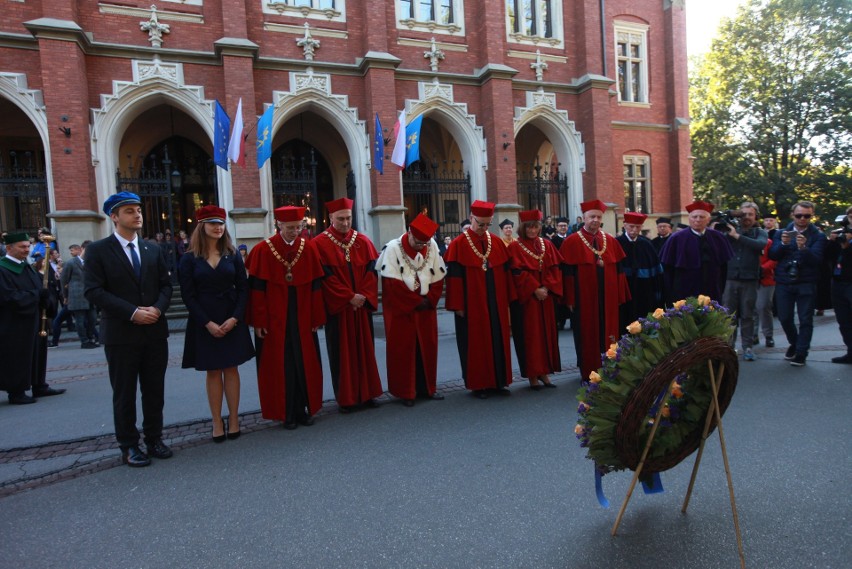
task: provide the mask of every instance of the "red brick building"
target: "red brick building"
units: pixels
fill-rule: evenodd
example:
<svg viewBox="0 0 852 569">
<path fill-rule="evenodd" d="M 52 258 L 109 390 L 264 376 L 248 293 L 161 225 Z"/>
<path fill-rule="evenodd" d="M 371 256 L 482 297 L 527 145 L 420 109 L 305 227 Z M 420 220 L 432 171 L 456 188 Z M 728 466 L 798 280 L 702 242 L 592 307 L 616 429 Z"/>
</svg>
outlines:
<svg viewBox="0 0 852 569">
<path fill-rule="evenodd" d="M 404 222 L 425 207 L 451 236 L 475 198 L 498 202 L 500 219 L 532 206 L 574 218 L 583 199 L 599 198 L 616 206 L 616 211 L 641 210 L 654 215 L 678 215 L 692 194 L 689 152 L 684 2 L 665 0 L 159 0 L 154 11 L 150 0 L 9 0 L 0 15 L 0 226 L 5 230 L 52 224 L 64 244 L 107 235 L 112 229 L 98 207 L 118 186 L 145 194 L 147 236 L 168 227 L 191 230 L 193 209 L 205 203 L 218 203 L 233 215 L 232 233 L 241 241 L 255 241 L 271 233 L 271 208 L 296 201 L 310 206 L 312 222 L 323 227 L 323 201 L 347 195 L 356 199 L 356 226 L 380 244 L 402 232 Z M 213 165 L 215 100 L 219 101 L 233 119 L 240 98 L 248 136 L 246 169 L 232 164 L 228 172 Z M 390 161 L 394 123 L 403 108 L 409 120 L 422 114 L 421 160 L 400 173 Z M 273 156 L 257 170 L 254 124 L 267 108 L 274 106 L 271 136 Z M 377 115 L 388 141 L 381 175 L 373 149 Z"/>
</svg>

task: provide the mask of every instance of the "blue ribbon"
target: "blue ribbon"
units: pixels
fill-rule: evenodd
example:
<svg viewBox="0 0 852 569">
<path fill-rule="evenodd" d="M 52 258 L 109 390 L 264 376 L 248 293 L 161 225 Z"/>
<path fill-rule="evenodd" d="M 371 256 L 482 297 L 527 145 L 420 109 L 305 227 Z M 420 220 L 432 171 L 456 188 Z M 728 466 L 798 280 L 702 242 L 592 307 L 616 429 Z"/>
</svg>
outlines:
<svg viewBox="0 0 852 569">
<path fill-rule="evenodd" d="M 652 494 L 663 493 L 664 491 L 659 473 L 653 473 L 651 480 L 651 485 L 643 481 L 642 484 L 645 494 Z"/>
<path fill-rule="evenodd" d="M 651 483 L 649 484 L 642 480 L 642 486 L 645 494 L 652 494 L 663 493 L 664 491 L 659 473 L 654 473 L 651 477 Z M 595 489 L 597 498 L 601 507 L 607 509 L 610 507 L 610 503 L 604 494 L 602 486 L 602 476 L 599 470 L 595 467 Z"/>
<path fill-rule="evenodd" d="M 595 488 L 597 497 L 600 504 L 603 508 L 608 509 L 610 506 L 610 504 L 603 492 L 602 485 L 602 476 L 599 470 L 595 466 Z"/>
</svg>

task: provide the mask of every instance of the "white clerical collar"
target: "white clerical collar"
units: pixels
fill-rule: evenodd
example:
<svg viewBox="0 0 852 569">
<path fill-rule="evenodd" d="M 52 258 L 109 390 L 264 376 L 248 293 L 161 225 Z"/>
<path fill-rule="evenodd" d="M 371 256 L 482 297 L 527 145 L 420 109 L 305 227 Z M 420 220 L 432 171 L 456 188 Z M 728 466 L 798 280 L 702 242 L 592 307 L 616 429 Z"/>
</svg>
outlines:
<svg viewBox="0 0 852 569">
<path fill-rule="evenodd" d="M 704 232 L 698 232 L 691 228 L 689 229 L 696 235 L 700 237 L 704 235 Z"/>
<path fill-rule="evenodd" d="M 23 261 L 20 260 L 7 254 L 5 257 L 6 258 L 12 261 L 17 264 L 23 264 Z"/>
<path fill-rule="evenodd" d="M 135 234 L 133 240 L 128 240 L 121 236 L 119 233 L 115 232 L 114 235 L 119 241 L 122 247 L 126 249 L 129 243 L 133 243 L 134 247 L 138 250 L 138 234 Z"/>
<path fill-rule="evenodd" d="M 295 239 L 291 240 L 293 241 L 287 241 L 282 235 L 282 239 L 286 245 L 291 246 L 295 243 Z"/>
</svg>

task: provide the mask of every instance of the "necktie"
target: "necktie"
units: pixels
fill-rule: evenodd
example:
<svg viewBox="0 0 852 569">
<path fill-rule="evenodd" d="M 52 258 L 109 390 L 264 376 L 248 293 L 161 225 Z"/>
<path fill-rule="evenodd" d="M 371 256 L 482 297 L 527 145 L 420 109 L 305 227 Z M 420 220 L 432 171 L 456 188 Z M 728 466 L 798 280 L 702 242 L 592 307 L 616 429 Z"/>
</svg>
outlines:
<svg viewBox="0 0 852 569">
<path fill-rule="evenodd" d="M 132 242 L 127 245 L 130 251 L 131 260 L 134 272 L 138 280 L 141 276 L 141 265 L 139 257 L 136 251 L 135 245 Z"/>
</svg>

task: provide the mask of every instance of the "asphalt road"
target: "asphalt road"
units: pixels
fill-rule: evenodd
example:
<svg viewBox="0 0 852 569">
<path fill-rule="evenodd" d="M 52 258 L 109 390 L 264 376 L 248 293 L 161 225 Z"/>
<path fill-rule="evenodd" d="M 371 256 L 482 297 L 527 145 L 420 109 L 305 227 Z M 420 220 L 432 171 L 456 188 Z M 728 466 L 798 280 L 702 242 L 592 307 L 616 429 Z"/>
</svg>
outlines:
<svg viewBox="0 0 852 569">
<path fill-rule="evenodd" d="M 614 473 L 603 478 L 612 509 L 602 509 L 595 500 L 592 465 L 573 437 L 578 373 L 569 371 L 557 377 L 558 389 L 534 392 L 517 382 L 510 397 L 478 400 L 463 391 L 446 389 L 446 401 L 423 402 L 410 409 L 394 401 L 349 415 L 323 414 L 314 427 L 288 431 L 273 425 L 220 445 L 202 444 L 178 451 L 173 458 L 144 469 L 118 467 L 0 498 L 0 568 L 412 567 L 731 568 L 740 566 L 718 436 L 709 441 L 687 515 L 680 512 L 693 458 L 662 475 L 666 493 L 649 496 L 635 491 L 616 538 L 609 533 L 629 483 L 629 473 Z M 807 367 L 793 369 L 783 360 L 784 340 L 773 350 L 760 350 L 757 363 L 741 363 L 738 389 L 723 420 L 748 568 L 845 568 L 852 557 L 850 512 L 852 367 L 828 363 L 840 351 L 836 323 L 821 319 Z M 67 395 L 47 399 L 27 408 L 67 408 Z M 0 448 L 7 448 L 4 418 L 12 408 L 0 407 Z M 565 363 L 575 362 L 563 345 Z"/>
</svg>

